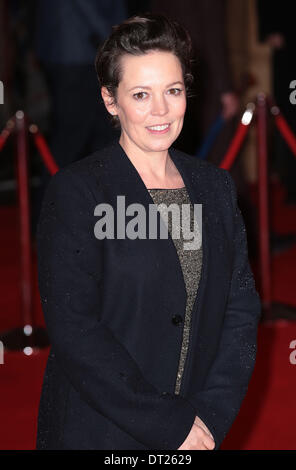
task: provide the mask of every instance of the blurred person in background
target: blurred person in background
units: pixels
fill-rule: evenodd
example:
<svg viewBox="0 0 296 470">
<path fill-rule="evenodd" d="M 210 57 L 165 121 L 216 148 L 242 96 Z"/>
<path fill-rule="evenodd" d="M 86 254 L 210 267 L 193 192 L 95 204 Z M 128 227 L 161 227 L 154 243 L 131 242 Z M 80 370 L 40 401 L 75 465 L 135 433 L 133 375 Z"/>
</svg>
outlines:
<svg viewBox="0 0 296 470">
<path fill-rule="evenodd" d="M 123 0 L 38 0 L 36 6 L 36 19 L 35 44 L 36 54 L 45 73 L 51 102 L 51 128 L 50 149 L 58 166 L 62 167 L 81 158 L 88 153 L 100 149 L 112 141 L 118 135 L 109 125 L 94 72 L 94 59 L 97 48 L 110 33 L 112 26 L 124 20 L 127 16 L 127 6 Z M 35 232 L 40 210 L 42 197 L 46 186 L 51 176 L 44 166 L 42 170 L 40 192 L 35 199 L 35 203 L 33 215 L 33 232 Z"/>
<path fill-rule="evenodd" d="M 66 0 L 62 1 L 56 0 L 39 0 L 37 4 L 36 21 L 36 53 L 43 67 L 48 79 L 49 90 L 52 97 L 52 132 L 51 149 L 59 166 L 63 166 L 78 159 L 87 152 L 94 150 L 109 143 L 114 137 L 108 124 L 94 75 L 94 58 L 96 50 L 110 32 L 112 25 L 122 21 L 127 15 L 125 3 L 119 0 Z"/>
</svg>

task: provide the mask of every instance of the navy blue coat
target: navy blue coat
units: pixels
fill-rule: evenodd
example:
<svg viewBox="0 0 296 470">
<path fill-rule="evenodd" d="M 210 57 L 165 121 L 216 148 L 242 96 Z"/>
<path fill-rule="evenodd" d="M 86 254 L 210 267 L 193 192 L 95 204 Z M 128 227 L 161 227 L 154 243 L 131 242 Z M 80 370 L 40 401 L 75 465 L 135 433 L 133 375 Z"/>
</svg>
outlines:
<svg viewBox="0 0 296 470">
<path fill-rule="evenodd" d="M 38 276 L 41 301 L 51 343 L 39 407 L 37 449 L 104 449 L 108 450 L 137 449 L 178 449 L 189 433 L 196 415 L 202 419 L 213 434 L 218 449 L 236 417 L 248 386 L 256 356 L 257 325 L 260 315 L 260 302 L 248 261 L 245 227 L 237 204 L 235 186 L 229 173 L 211 164 L 171 148 L 170 155 L 181 175 L 193 204 L 203 204 L 202 238 L 203 246 L 203 264 L 200 283 L 192 314 L 189 344 L 180 393 L 175 395 L 174 390 L 182 339 L 182 323 L 173 321 L 176 315 L 185 317 L 186 291 L 180 263 L 172 238 L 154 239 L 97 239 L 93 231 L 98 219 L 93 210 L 98 203 L 106 202 L 116 208 L 116 195 L 126 195 L 126 205 L 139 202 L 148 210 L 153 201 L 142 179 L 117 141 L 111 146 L 63 168 L 52 177 L 45 194 L 37 232 Z"/>
</svg>

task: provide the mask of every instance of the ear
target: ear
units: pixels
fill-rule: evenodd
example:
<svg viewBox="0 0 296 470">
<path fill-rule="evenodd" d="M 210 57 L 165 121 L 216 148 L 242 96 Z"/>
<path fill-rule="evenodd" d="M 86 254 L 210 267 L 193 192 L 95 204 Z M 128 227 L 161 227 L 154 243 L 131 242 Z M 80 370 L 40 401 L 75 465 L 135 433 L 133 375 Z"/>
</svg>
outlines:
<svg viewBox="0 0 296 470">
<path fill-rule="evenodd" d="M 101 90 L 101 95 L 104 102 L 106 108 L 109 113 L 114 116 L 117 115 L 117 110 L 115 102 L 114 104 L 114 99 L 110 94 L 106 87 L 102 87 Z"/>
</svg>

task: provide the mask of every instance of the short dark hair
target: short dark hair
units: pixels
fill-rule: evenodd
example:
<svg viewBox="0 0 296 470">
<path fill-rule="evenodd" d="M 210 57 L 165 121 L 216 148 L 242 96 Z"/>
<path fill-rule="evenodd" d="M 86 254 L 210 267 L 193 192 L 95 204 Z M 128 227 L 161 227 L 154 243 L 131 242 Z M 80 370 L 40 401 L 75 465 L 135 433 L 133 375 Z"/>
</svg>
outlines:
<svg viewBox="0 0 296 470">
<path fill-rule="evenodd" d="M 182 68 L 184 81 L 187 94 L 190 90 L 193 79 L 192 71 L 191 67 L 192 63 L 192 44 L 190 36 L 186 29 L 178 23 L 163 15 L 147 13 L 140 16 L 134 16 L 126 20 L 119 25 L 113 26 L 111 35 L 107 38 L 99 49 L 96 56 L 95 63 L 95 67 L 98 79 L 101 87 L 106 87 L 108 91 L 115 101 L 117 88 L 121 79 L 121 72 L 120 61 L 121 57 L 127 54 L 136 55 L 142 55 L 150 51 L 156 50 L 170 52 L 174 54 L 179 60 Z M 116 125 L 120 124 L 117 116 L 112 116 L 111 121 Z"/>
</svg>

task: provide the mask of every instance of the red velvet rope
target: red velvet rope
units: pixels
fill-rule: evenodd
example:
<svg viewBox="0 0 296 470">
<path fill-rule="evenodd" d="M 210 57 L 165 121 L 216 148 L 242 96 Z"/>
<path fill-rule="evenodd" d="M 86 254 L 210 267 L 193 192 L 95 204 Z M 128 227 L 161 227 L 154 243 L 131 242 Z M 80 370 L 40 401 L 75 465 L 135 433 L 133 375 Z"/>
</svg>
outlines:
<svg viewBox="0 0 296 470">
<path fill-rule="evenodd" d="M 252 120 L 253 114 L 255 108 L 254 104 L 250 103 L 247 107 L 239 123 L 236 131 L 234 136 L 222 161 L 219 166 L 224 169 L 229 170 L 232 166 L 236 158 L 248 131 L 249 126 Z"/>
<path fill-rule="evenodd" d="M 237 156 L 239 150 L 246 136 L 248 129 L 248 125 L 243 124 L 240 122 L 237 129 L 235 134 L 225 155 L 223 160 L 220 164 L 220 168 L 222 168 L 228 170 L 231 168 Z"/>
<path fill-rule="evenodd" d="M 285 119 L 281 113 L 274 115 L 276 125 L 281 134 L 290 148 L 295 157 L 296 157 L 296 138 L 290 127 Z"/>
<path fill-rule="evenodd" d="M 44 137 L 41 133 L 36 125 L 31 125 L 29 129 L 33 136 L 34 141 L 37 148 L 46 167 L 50 173 L 52 175 L 56 173 L 59 169 L 59 168 L 52 154 Z"/>
<path fill-rule="evenodd" d="M 9 136 L 13 133 L 15 128 L 15 124 L 14 119 L 10 119 L 7 123 L 5 127 L 2 131 L 0 135 L 0 152 L 1 152 Z"/>
</svg>

